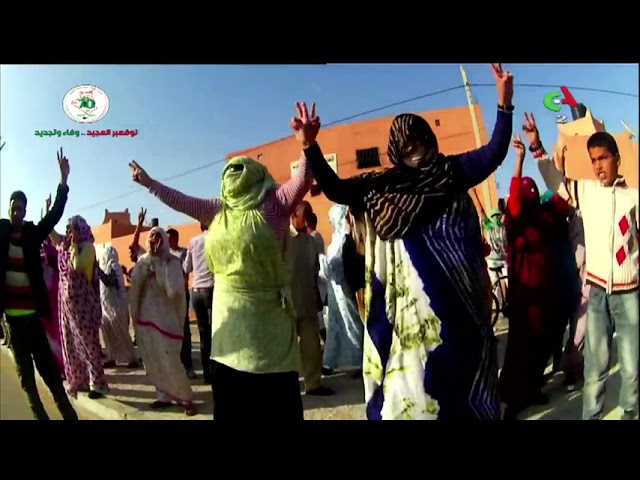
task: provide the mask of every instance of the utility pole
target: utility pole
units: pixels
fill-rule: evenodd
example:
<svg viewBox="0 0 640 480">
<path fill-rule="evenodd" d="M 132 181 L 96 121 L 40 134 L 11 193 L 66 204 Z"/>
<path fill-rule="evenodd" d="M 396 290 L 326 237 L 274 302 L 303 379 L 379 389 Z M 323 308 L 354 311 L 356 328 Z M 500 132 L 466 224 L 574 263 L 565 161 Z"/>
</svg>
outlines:
<svg viewBox="0 0 640 480">
<path fill-rule="evenodd" d="M 466 71 L 462 65 L 459 65 L 468 102 L 470 113 L 476 144 L 476 148 L 482 147 L 482 141 L 480 133 L 480 129 L 476 112 L 470 85 Z M 487 211 L 491 209 L 491 200 L 488 180 L 493 178 L 493 173 L 488 179 L 483 182 L 484 203 L 484 207 Z"/>
</svg>

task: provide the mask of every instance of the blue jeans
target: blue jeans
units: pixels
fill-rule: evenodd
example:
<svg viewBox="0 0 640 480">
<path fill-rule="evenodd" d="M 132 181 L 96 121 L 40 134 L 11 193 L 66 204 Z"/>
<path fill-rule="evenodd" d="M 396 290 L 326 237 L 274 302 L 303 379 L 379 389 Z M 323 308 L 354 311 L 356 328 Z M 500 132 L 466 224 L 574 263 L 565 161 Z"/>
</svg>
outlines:
<svg viewBox="0 0 640 480">
<path fill-rule="evenodd" d="M 590 290 L 587 313 L 587 328 L 584 352 L 583 420 L 598 420 L 603 418 L 605 383 L 609 373 L 614 329 L 617 337 L 621 380 L 621 387 L 619 397 L 619 406 L 625 412 L 637 412 L 638 402 L 639 328 L 638 318 L 639 294 L 638 289 L 628 292 L 608 294 L 603 288 L 593 285 Z"/>
</svg>

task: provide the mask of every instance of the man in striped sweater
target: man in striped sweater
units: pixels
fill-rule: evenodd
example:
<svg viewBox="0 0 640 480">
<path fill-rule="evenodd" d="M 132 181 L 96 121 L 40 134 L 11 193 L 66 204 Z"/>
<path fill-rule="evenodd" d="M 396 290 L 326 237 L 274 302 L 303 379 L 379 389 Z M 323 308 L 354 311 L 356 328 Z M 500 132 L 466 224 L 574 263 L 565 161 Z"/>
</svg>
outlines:
<svg viewBox="0 0 640 480">
<path fill-rule="evenodd" d="M 50 391 L 65 421 L 79 419 L 68 398 L 63 385 L 62 376 L 49 345 L 45 332 L 40 319 L 51 315 L 40 253 L 40 247 L 63 215 L 68 194 L 67 180 L 69 172 L 69 162 L 60 149 L 58 156 L 61 177 L 54 204 L 51 209 L 38 224 L 24 220 L 26 214 L 27 198 L 23 192 L 17 191 L 10 196 L 9 219 L 0 219 L 0 316 L 4 313 L 8 329 L 9 345 L 13 352 L 18 374 L 35 418 L 39 420 L 48 420 L 49 418 L 38 393 L 35 377 L 34 364 Z"/>
</svg>

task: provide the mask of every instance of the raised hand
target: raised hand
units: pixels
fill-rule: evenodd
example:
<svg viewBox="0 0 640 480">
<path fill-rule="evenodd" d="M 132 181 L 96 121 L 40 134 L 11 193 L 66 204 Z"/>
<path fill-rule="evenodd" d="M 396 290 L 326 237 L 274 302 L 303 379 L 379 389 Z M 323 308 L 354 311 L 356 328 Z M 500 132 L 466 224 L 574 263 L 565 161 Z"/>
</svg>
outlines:
<svg viewBox="0 0 640 480">
<path fill-rule="evenodd" d="M 502 69 L 502 64 L 490 64 L 493 75 L 496 82 L 498 97 L 498 104 L 502 106 L 508 106 L 512 105 L 513 93 L 513 73 Z"/>
<path fill-rule="evenodd" d="M 291 118 L 290 125 L 295 132 L 295 137 L 303 146 L 305 148 L 314 143 L 321 126 L 320 118 L 316 116 L 315 109 L 315 103 L 312 103 L 311 114 L 309 113 L 305 102 L 296 102 L 297 116 Z"/>
<path fill-rule="evenodd" d="M 141 210 L 139 214 L 138 215 L 138 226 L 143 226 L 146 216 L 147 211 L 145 208 L 141 208 Z"/>
<path fill-rule="evenodd" d="M 49 212 L 52 204 L 52 198 L 50 193 L 49 195 L 45 202 L 45 214 Z"/>
<path fill-rule="evenodd" d="M 513 144 L 515 151 L 516 149 L 517 157 L 517 162 L 521 164 L 524 160 L 526 153 L 526 148 L 519 135 L 513 137 Z"/>
<path fill-rule="evenodd" d="M 541 145 L 539 132 L 536 124 L 535 119 L 532 113 L 529 114 L 525 112 L 525 122 L 522 128 L 529 143 L 534 149 L 539 148 L 540 144 Z"/>
<path fill-rule="evenodd" d="M 553 160 L 557 170 L 564 173 L 565 171 L 565 163 L 567 147 L 566 145 L 563 145 L 562 148 L 557 148 L 555 152 Z"/>
<path fill-rule="evenodd" d="M 66 156 L 64 156 L 62 148 L 61 147 L 57 154 L 57 159 L 60 170 L 61 180 L 60 184 L 66 185 L 68 177 L 70 170 L 69 162 Z"/>
<path fill-rule="evenodd" d="M 139 166 L 135 160 L 133 160 L 128 164 L 132 171 L 132 179 L 137 183 L 147 188 L 150 187 L 153 180 L 152 179 L 143 168 Z"/>
</svg>

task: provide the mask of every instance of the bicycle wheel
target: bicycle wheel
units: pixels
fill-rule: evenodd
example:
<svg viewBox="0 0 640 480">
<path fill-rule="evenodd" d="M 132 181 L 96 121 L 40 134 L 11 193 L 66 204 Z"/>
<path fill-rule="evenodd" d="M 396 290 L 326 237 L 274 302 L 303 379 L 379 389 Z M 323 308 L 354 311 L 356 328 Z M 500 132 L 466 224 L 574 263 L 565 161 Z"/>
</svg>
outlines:
<svg viewBox="0 0 640 480">
<path fill-rule="evenodd" d="M 495 293 L 492 293 L 492 313 L 491 324 L 493 328 L 496 325 L 500 315 L 501 307 L 500 303 Z"/>
</svg>

